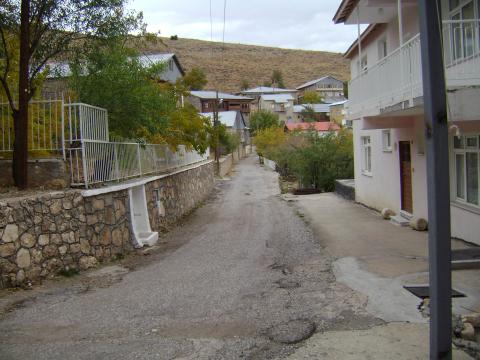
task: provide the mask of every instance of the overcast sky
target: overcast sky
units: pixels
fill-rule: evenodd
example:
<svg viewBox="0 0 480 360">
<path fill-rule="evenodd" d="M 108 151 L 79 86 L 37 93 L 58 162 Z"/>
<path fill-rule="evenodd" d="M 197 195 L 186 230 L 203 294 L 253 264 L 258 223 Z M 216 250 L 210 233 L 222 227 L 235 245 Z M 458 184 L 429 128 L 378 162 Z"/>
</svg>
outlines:
<svg viewBox="0 0 480 360">
<path fill-rule="evenodd" d="M 339 24 L 334 26 L 332 19 L 341 0 L 227 0 L 225 38 L 226 42 L 276 46 L 286 48 L 290 48 L 344 52 L 356 37 L 356 26 Z M 169 36 L 177 34 L 179 37 L 210 40 L 210 0 L 130 0 L 129 7 L 143 12 L 149 31 L 160 31 L 162 36 Z M 212 0 L 213 41 L 221 41 L 222 37 L 224 0 Z"/>
</svg>

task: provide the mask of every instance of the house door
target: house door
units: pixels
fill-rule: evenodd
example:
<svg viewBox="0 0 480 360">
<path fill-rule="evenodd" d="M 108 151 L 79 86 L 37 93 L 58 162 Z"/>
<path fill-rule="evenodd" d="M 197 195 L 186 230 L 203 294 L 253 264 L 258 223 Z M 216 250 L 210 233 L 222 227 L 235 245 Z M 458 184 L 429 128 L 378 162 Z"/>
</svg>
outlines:
<svg viewBox="0 0 480 360">
<path fill-rule="evenodd" d="M 401 192 L 401 209 L 409 213 L 413 213 L 412 186 L 411 152 L 410 141 L 400 141 L 399 144 L 400 170 Z"/>
</svg>

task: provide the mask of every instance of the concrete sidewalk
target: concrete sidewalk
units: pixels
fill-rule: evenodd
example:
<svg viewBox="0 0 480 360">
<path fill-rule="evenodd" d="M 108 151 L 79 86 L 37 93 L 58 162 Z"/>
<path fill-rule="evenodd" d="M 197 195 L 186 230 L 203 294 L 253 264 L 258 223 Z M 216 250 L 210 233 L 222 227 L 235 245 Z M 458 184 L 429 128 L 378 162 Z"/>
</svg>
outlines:
<svg viewBox="0 0 480 360">
<path fill-rule="evenodd" d="M 348 334 L 338 334 L 335 346 L 330 346 L 331 353 L 327 352 L 324 358 L 333 359 L 348 359 L 348 349 L 355 351 L 358 356 L 363 350 L 375 359 L 416 358 L 422 359 L 428 357 L 428 320 L 421 315 L 417 308 L 420 303 L 419 299 L 402 288 L 405 284 L 428 284 L 428 252 L 427 233 L 397 226 L 383 219 L 380 214 L 363 206 L 344 199 L 332 193 L 325 193 L 305 196 L 283 195 L 284 199 L 295 206 L 300 214 L 313 229 L 324 250 L 335 258 L 334 270 L 337 280 L 368 297 L 366 308 L 369 313 L 390 323 L 381 331 L 383 335 L 379 337 L 377 328 L 364 331 L 354 331 Z M 453 287 L 468 296 L 453 300 L 453 311 L 458 314 L 480 311 L 480 270 L 463 270 L 452 272 Z M 309 341 L 313 349 L 323 342 L 333 345 L 327 339 L 331 334 L 317 334 Z M 468 247 L 466 243 L 454 240 L 451 248 L 458 249 Z M 401 356 L 395 355 L 395 351 L 405 349 L 406 344 L 412 351 Z M 295 355 L 304 358 L 309 351 L 309 345 L 303 351 L 308 352 Z M 384 353 L 385 348 L 393 351 L 390 356 Z"/>
</svg>

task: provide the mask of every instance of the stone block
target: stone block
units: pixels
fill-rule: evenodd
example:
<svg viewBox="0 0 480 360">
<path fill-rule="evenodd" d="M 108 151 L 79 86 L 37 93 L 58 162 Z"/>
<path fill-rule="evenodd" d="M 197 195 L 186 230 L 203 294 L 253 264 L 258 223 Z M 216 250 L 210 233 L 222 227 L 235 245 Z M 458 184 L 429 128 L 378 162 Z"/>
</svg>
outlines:
<svg viewBox="0 0 480 360">
<path fill-rule="evenodd" d="M 48 245 L 43 248 L 43 254 L 46 258 L 50 258 L 56 256 L 58 253 L 58 248 L 57 246 L 52 244 L 53 245 Z"/>
<path fill-rule="evenodd" d="M 79 266 L 81 270 L 86 270 L 90 268 L 95 267 L 97 264 L 98 263 L 96 258 L 92 256 L 82 256 L 79 261 Z"/>
<path fill-rule="evenodd" d="M 5 258 L 15 254 L 16 249 L 14 243 L 8 243 L 6 244 L 0 245 L 0 257 Z"/>
<path fill-rule="evenodd" d="M 20 239 L 21 245 L 27 248 L 30 248 L 34 246 L 36 242 L 36 240 L 34 236 L 32 234 L 28 233 L 24 233 L 21 237 Z"/>
<path fill-rule="evenodd" d="M 98 222 L 98 218 L 96 214 L 91 214 L 93 215 L 87 215 L 86 219 L 87 221 L 87 225 L 93 225 L 97 223 Z"/>
<path fill-rule="evenodd" d="M 465 339 L 466 340 L 475 341 L 475 331 L 474 326 L 470 323 L 466 322 L 468 323 L 464 323 L 464 325 L 463 329 L 460 334 L 461 338 Z"/>
<path fill-rule="evenodd" d="M 20 249 L 17 253 L 16 258 L 16 263 L 19 268 L 27 268 L 30 266 L 31 262 L 30 252 L 27 250 L 29 249 L 21 248 Z"/>
<path fill-rule="evenodd" d="M 91 248 L 90 243 L 85 239 L 81 239 L 80 242 L 80 246 L 81 252 L 88 255 L 89 253 L 90 255 Z"/>
<path fill-rule="evenodd" d="M 37 249 L 31 249 L 30 252 L 31 252 L 31 256 L 32 262 L 37 264 L 41 264 L 43 257 L 42 251 Z"/>
<path fill-rule="evenodd" d="M 13 242 L 17 240 L 18 238 L 18 226 L 15 224 L 9 224 L 5 227 L 2 238 L 2 242 L 7 243 Z"/>
<path fill-rule="evenodd" d="M 62 211 L 62 201 L 59 199 L 54 199 L 53 201 L 52 199 L 52 204 L 50 207 L 50 213 L 53 215 L 57 215 L 61 213 Z"/>
<path fill-rule="evenodd" d="M 472 314 L 468 314 L 462 315 L 462 320 L 465 324 L 467 322 L 471 324 L 475 327 L 480 327 L 480 314 L 478 313 L 470 313 Z"/>
<path fill-rule="evenodd" d="M 113 245 L 120 247 L 123 245 L 123 237 L 122 230 L 119 228 L 117 228 L 112 231 L 112 241 Z"/>
<path fill-rule="evenodd" d="M 103 210 L 105 206 L 105 203 L 103 199 L 93 199 L 92 203 L 93 209 L 98 211 L 99 210 Z"/>
<path fill-rule="evenodd" d="M 48 234 L 41 234 L 38 238 L 38 243 L 40 246 L 44 246 L 49 244 L 50 242 L 50 235 Z"/>
<path fill-rule="evenodd" d="M 63 243 L 62 236 L 59 234 L 51 234 L 50 239 L 52 242 L 53 243 L 59 245 Z"/>
<path fill-rule="evenodd" d="M 100 235 L 100 244 L 106 246 L 110 245 L 111 243 L 111 233 L 109 229 L 107 228 L 105 228 Z"/>
<path fill-rule="evenodd" d="M 5 273 L 3 274 L 14 272 L 16 269 L 16 265 L 11 262 L 5 259 L 1 258 L 0 259 L 0 273 Z"/>
<path fill-rule="evenodd" d="M 63 209 L 68 210 L 72 209 L 73 208 L 73 204 L 71 200 L 69 199 L 63 199 L 62 203 Z"/>
<path fill-rule="evenodd" d="M 62 254 L 62 256 L 66 254 L 68 250 L 68 247 L 65 245 L 63 245 L 59 247 L 58 250 L 60 254 L 61 256 Z"/>
<path fill-rule="evenodd" d="M 77 243 L 73 244 L 72 243 L 69 247 L 70 253 L 75 254 L 81 252 L 81 245 Z"/>
<path fill-rule="evenodd" d="M 410 222 L 410 227 L 415 230 L 420 231 L 426 231 L 428 228 L 428 223 L 426 219 L 420 218 L 412 218 Z"/>
</svg>

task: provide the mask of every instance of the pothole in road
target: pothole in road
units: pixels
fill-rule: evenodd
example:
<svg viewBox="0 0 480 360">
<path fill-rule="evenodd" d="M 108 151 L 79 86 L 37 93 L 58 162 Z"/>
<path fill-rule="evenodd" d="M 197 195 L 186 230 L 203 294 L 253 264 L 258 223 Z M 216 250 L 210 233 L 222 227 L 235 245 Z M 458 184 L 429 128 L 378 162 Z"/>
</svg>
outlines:
<svg viewBox="0 0 480 360">
<path fill-rule="evenodd" d="M 278 284 L 279 288 L 286 289 L 293 289 L 298 288 L 301 286 L 300 283 L 292 279 L 284 278 L 281 279 L 275 282 Z"/>
<path fill-rule="evenodd" d="M 294 344 L 302 341 L 312 336 L 316 329 L 315 325 L 312 321 L 303 319 L 296 319 L 274 326 L 267 330 L 267 335 L 270 340 L 281 343 L 286 344 Z"/>
</svg>

